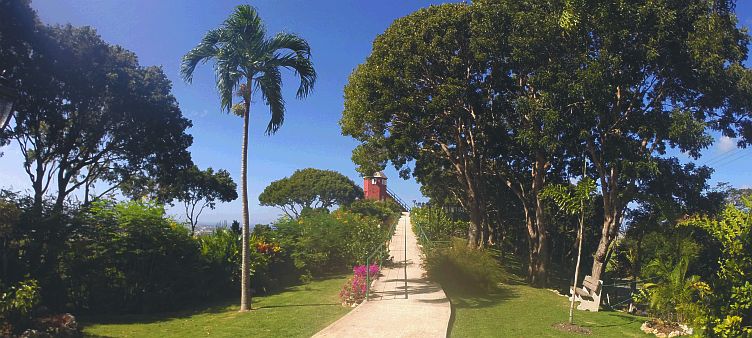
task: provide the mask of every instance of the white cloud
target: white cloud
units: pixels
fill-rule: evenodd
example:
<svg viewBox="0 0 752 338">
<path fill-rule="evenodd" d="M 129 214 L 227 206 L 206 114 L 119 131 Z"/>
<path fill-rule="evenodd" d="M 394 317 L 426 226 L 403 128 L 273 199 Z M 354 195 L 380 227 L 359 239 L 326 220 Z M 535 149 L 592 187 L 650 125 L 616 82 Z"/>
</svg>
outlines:
<svg viewBox="0 0 752 338">
<path fill-rule="evenodd" d="M 208 115 L 208 111 L 205 109 L 200 111 L 196 110 L 193 110 L 189 112 L 186 116 L 193 119 L 199 119 L 204 118 Z"/>
<path fill-rule="evenodd" d="M 725 153 L 732 150 L 736 147 L 736 143 L 735 139 L 725 136 L 721 136 L 717 144 L 718 151 L 721 153 Z"/>
</svg>

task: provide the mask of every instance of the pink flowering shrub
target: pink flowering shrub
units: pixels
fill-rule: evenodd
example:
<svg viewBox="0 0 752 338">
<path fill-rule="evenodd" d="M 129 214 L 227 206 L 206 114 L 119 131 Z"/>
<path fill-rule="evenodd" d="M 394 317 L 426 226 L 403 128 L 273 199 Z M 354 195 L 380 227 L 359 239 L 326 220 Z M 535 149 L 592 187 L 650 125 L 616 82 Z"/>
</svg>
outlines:
<svg viewBox="0 0 752 338">
<path fill-rule="evenodd" d="M 365 280 L 366 274 L 367 271 L 369 275 L 371 279 L 372 279 L 378 275 L 379 271 L 379 266 L 375 264 L 373 264 L 369 266 L 362 265 L 358 265 L 353 268 L 353 272 L 355 276 L 360 276 L 364 278 Z"/>
<path fill-rule="evenodd" d="M 367 287 L 371 287 L 367 283 L 367 274 L 370 281 L 371 281 L 379 274 L 379 266 L 374 264 L 369 266 L 361 265 L 355 266 L 353 269 L 354 277 L 349 278 L 342 288 L 339 295 L 343 305 L 345 306 L 349 306 L 357 304 L 361 302 L 365 299 Z"/>
</svg>

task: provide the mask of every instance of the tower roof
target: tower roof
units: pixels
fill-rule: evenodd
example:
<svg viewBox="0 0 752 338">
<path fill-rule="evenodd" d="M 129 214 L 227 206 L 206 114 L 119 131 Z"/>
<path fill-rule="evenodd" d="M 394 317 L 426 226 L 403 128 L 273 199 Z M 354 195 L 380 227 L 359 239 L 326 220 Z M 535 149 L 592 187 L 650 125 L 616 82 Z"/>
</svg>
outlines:
<svg viewBox="0 0 752 338">
<path fill-rule="evenodd" d="M 382 172 L 384 171 L 379 171 L 375 173 L 371 177 L 375 178 L 379 178 L 388 179 L 384 173 Z"/>
</svg>

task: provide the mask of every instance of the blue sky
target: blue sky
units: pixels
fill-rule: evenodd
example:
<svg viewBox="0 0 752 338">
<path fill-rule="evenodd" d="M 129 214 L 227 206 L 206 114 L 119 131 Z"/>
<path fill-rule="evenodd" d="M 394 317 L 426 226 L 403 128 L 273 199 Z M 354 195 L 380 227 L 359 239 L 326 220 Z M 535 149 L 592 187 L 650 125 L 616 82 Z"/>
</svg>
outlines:
<svg viewBox="0 0 752 338">
<path fill-rule="evenodd" d="M 240 118 L 220 112 L 210 64 L 199 68 L 191 85 L 185 84 L 178 76 L 180 57 L 197 43 L 206 31 L 219 25 L 238 3 L 249 3 L 257 8 L 270 33 L 281 31 L 296 33 L 307 39 L 312 47 L 313 60 L 319 76 L 313 94 L 304 101 L 294 100 L 297 83 L 290 73 L 285 76 L 287 107 L 286 123 L 275 136 L 265 136 L 263 132 L 268 121 L 268 109 L 257 101 L 251 108 L 251 132 L 249 152 L 249 194 L 252 223 L 266 223 L 276 219 L 280 213 L 277 209 L 258 206 L 257 195 L 272 181 L 289 175 L 296 169 L 309 167 L 338 170 L 360 184 L 362 180 L 350 159 L 351 151 L 357 143 L 349 137 L 342 136 L 338 124 L 343 106 L 342 90 L 351 71 L 368 56 L 374 38 L 386 29 L 393 20 L 439 1 L 395 0 L 366 1 L 280 0 L 249 1 L 147 0 L 33 0 L 32 6 L 45 24 L 70 23 L 77 26 L 93 26 L 108 43 L 118 44 L 136 53 L 142 65 L 160 65 L 173 83 L 173 91 L 185 116 L 194 122 L 189 132 L 194 136 L 194 144 L 190 149 L 195 163 L 202 168 L 210 167 L 228 169 L 239 184 L 241 132 L 242 122 Z M 729 182 L 735 186 L 752 187 L 752 150 L 736 150 L 732 140 L 720 140 L 705 152 L 699 163 L 709 162 L 716 170 L 712 182 Z M 21 158 L 16 147 L 4 147 L 0 168 L 3 179 L 0 186 L 23 190 L 29 187 L 28 178 L 20 166 Z M 390 166 L 386 171 L 390 188 L 406 201 L 422 200 L 417 183 L 400 179 Z M 239 219 L 240 204 L 238 200 L 204 212 L 200 223 L 213 224 L 219 221 Z M 752 26 L 752 3 L 743 0 L 736 6 L 742 26 Z M 172 208 L 170 213 L 179 217 L 181 208 Z"/>
</svg>

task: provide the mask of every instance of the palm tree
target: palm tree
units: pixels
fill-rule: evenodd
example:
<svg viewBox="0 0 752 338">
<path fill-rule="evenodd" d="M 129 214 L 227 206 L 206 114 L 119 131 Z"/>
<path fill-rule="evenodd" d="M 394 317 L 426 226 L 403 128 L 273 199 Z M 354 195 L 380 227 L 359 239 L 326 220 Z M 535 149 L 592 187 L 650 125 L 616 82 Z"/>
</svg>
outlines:
<svg viewBox="0 0 752 338">
<path fill-rule="evenodd" d="M 242 233 L 241 302 L 240 311 L 251 310 L 249 252 L 249 220 L 247 190 L 247 160 L 249 119 L 251 99 L 254 91 L 260 92 L 264 102 L 270 107 L 271 117 L 266 130 L 267 135 L 274 134 L 283 124 L 285 112 L 284 100 L 281 91 L 282 85 L 281 72 L 282 68 L 293 70 L 300 80 L 296 98 L 305 98 L 311 91 L 317 76 L 310 59 L 310 47 L 307 41 L 296 35 L 287 33 L 279 33 L 270 38 L 266 38 L 266 31 L 262 21 L 254 8 L 248 5 L 239 5 L 219 28 L 208 31 L 197 46 L 187 53 L 182 59 L 181 74 L 184 80 L 190 84 L 196 65 L 212 60 L 221 101 L 221 109 L 226 112 L 234 112 L 243 117 L 243 133 L 241 175 L 242 187 L 242 212 L 243 224 Z M 243 100 L 233 108 L 232 97 L 236 91 Z"/>
</svg>

